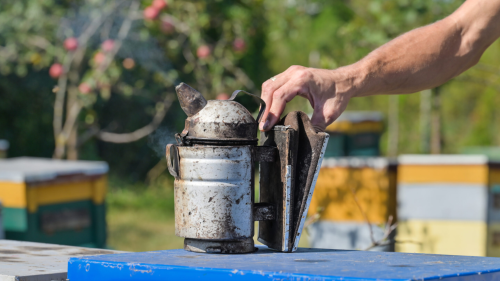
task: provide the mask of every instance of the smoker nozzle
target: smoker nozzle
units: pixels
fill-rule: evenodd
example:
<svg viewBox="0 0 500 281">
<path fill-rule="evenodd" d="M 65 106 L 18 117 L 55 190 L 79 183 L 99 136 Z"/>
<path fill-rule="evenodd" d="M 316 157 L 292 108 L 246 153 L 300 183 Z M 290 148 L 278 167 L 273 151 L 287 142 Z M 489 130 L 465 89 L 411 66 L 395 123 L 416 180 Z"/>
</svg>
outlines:
<svg viewBox="0 0 500 281">
<path fill-rule="evenodd" d="M 185 83 L 181 82 L 178 86 L 175 87 L 181 107 L 186 114 L 190 117 L 194 115 L 200 111 L 206 106 L 207 102 L 200 92 L 199 92 Z"/>
</svg>

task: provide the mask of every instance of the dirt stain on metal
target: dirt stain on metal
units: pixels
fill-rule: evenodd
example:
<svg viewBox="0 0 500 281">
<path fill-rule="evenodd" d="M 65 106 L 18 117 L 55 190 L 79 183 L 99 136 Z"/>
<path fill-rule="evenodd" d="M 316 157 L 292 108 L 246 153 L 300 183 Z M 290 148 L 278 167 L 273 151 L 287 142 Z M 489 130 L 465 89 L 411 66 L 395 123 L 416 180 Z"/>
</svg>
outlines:
<svg viewBox="0 0 500 281">
<path fill-rule="evenodd" d="M 0 254 L 23 254 L 27 252 L 22 251 L 12 250 L 0 250 Z"/>
</svg>

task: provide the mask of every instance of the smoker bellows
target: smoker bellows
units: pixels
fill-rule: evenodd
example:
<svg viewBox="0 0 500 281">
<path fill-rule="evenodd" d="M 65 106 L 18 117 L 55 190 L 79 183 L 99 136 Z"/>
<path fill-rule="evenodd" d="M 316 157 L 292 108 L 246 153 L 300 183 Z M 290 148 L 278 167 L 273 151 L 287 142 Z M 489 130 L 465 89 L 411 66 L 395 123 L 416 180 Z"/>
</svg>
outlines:
<svg viewBox="0 0 500 281">
<path fill-rule="evenodd" d="M 175 215 L 176 235 L 185 238 L 184 247 L 188 251 L 214 253 L 247 253 L 255 251 L 253 238 L 254 232 L 254 221 L 259 221 L 258 240 L 272 249 L 284 252 L 292 252 L 296 250 L 299 242 L 308 208 L 329 136 L 322 132 L 316 132 L 305 113 L 296 111 L 288 114 L 269 132 L 261 133 L 260 146 L 257 145 L 258 122 L 266 106 L 263 100 L 256 96 L 240 90 L 235 91 L 229 100 L 206 100 L 200 93 L 186 84 L 182 83 L 176 87 L 181 107 L 188 116 L 185 122 L 185 128 L 180 134 L 176 134 L 177 145 L 169 144 L 166 151 L 169 171 L 175 178 Z M 260 101 L 261 108 L 256 121 L 245 107 L 233 100 L 239 92 L 247 93 Z M 254 198 L 254 164 L 257 160 L 260 164 L 260 197 L 257 204 Z"/>
</svg>

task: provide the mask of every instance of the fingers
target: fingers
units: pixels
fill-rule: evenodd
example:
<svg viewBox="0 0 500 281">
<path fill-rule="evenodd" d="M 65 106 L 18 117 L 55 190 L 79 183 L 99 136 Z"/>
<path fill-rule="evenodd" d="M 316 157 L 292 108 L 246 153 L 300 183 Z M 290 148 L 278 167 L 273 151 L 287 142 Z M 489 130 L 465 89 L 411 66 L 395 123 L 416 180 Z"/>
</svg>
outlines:
<svg viewBox="0 0 500 281">
<path fill-rule="evenodd" d="M 286 71 L 273 77 L 264 82 L 262 86 L 262 92 L 261 97 L 266 104 L 266 109 L 262 116 L 260 126 L 261 131 L 265 126 L 266 120 L 273 102 L 273 93 L 277 90 L 289 80 L 289 73 Z"/>
<path fill-rule="evenodd" d="M 276 93 L 281 90 L 282 87 L 289 82 L 295 73 L 300 69 L 305 68 L 300 66 L 291 66 L 284 72 L 273 77 L 265 82 L 262 86 L 262 92 L 261 97 L 266 104 L 266 109 L 262 117 L 260 125 L 260 130 L 265 131 L 269 130 L 278 120 L 286 105 L 286 102 L 291 100 L 296 94 L 288 98 L 288 100 L 283 103 L 281 97 L 276 98 L 277 94 Z M 278 105 L 272 105 L 276 102 L 278 102 Z M 272 115 L 269 115 L 271 111 Z"/>
<path fill-rule="evenodd" d="M 261 125 L 261 130 L 266 131 L 272 128 L 278 121 L 286 106 L 286 103 L 290 101 L 301 92 L 301 87 L 295 83 L 295 81 L 291 80 L 274 92 L 272 96 L 272 103 L 269 109 L 268 115 L 266 117 L 265 121 L 263 125 Z"/>
</svg>

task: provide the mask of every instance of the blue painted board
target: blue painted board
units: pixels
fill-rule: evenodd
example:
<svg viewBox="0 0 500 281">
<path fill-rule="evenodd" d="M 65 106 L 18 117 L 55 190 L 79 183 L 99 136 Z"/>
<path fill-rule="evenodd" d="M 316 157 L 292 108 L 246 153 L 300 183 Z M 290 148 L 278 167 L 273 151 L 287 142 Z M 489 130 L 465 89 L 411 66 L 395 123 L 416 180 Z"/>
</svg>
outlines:
<svg viewBox="0 0 500 281">
<path fill-rule="evenodd" d="M 171 280 L 333 280 L 353 281 L 368 280 L 420 280 L 475 281 L 500 280 L 500 258 L 436 255 L 400 253 L 317 249 L 300 248 L 294 253 L 279 253 L 260 246 L 257 252 L 250 254 L 232 255 L 192 253 L 181 249 L 138 253 L 129 253 L 71 258 L 68 263 L 68 279 L 72 281 L 92 280 L 97 281 L 137 280 L 148 281 Z"/>
</svg>

